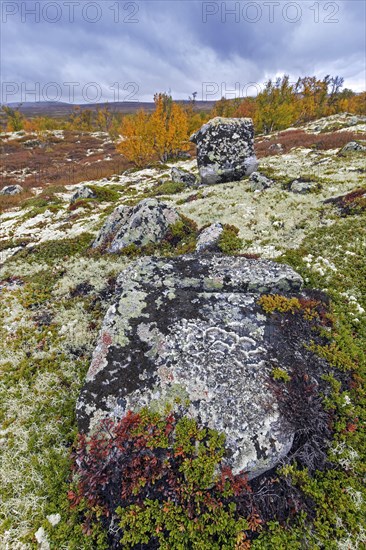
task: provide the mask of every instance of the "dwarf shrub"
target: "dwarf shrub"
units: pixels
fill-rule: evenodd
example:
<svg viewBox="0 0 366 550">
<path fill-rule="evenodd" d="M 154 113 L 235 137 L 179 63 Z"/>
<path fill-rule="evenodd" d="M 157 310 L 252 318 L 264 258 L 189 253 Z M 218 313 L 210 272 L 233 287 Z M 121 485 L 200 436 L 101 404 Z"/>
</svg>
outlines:
<svg viewBox="0 0 366 550">
<path fill-rule="evenodd" d="M 85 529 L 90 531 L 98 518 L 107 526 L 118 524 L 118 530 L 111 534 L 116 548 L 131 548 L 139 544 L 147 544 L 149 548 L 190 548 L 194 547 L 235 549 L 237 540 L 244 541 L 247 536 L 246 531 L 255 532 L 260 529 L 261 522 L 254 506 L 250 504 L 251 490 L 244 475 L 234 476 L 229 468 L 222 465 L 224 453 L 224 436 L 212 430 L 199 427 L 195 420 L 181 415 L 169 414 L 163 417 L 144 408 L 138 415 L 130 411 L 121 421 L 104 420 L 97 431 L 89 438 L 80 434 L 74 456 L 75 489 L 69 491 L 69 498 L 73 507 L 78 507 L 85 502 Z M 239 497 L 248 500 L 247 516 L 239 513 L 236 501 Z"/>
<path fill-rule="evenodd" d="M 225 224 L 222 232 L 219 238 L 218 243 L 218 247 L 221 252 L 225 254 L 233 254 L 237 252 L 241 249 L 243 243 L 241 238 L 238 238 L 239 230 L 236 226 L 230 225 Z"/>
</svg>

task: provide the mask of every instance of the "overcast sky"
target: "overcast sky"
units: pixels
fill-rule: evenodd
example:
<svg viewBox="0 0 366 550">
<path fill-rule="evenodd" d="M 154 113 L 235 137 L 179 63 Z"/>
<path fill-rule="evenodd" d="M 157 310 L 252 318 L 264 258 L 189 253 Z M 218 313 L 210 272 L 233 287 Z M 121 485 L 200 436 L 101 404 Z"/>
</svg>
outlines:
<svg viewBox="0 0 366 550">
<path fill-rule="evenodd" d="M 156 91 L 170 91 L 175 99 L 187 99 L 193 92 L 197 92 L 197 99 L 215 99 L 253 94 L 268 78 L 288 73 L 294 81 L 298 76 L 315 75 L 322 78 L 327 74 L 344 76 L 346 87 L 359 91 L 365 90 L 365 2 L 361 0 L 238 1 L 148 0 L 138 2 L 125 0 L 52 0 L 1 0 L 1 56 L 2 102 L 52 100 L 83 102 L 123 100 L 151 101 Z"/>
</svg>

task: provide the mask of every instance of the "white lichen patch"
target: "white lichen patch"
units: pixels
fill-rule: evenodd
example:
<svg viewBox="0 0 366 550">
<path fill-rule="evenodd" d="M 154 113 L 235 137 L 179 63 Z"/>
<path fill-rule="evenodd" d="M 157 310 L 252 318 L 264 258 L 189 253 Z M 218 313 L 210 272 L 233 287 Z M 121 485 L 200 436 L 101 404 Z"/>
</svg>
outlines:
<svg viewBox="0 0 366 550">
<path fill-rule="evenodd" d="M 110 256 L 107 258 L 100 258 L 98 259 L 79 257 L 72 258 L 64 262 L 63 266 L 65 273 L 63 277 L 57 283 L 54 290 L 54 296 L 57 297 L 65 296 L 76 287 L 84 283 L 91 285 L 94 291 L 99 292 L 106 286 L 106 278 L 116 275 L 125 269 L 129 262 L 126 257 Z"/>
<path fill-rule="evenodd" d="M 93 316 L 87 313 L 81 302 L 74 305 L 75 306 L 59 308 L 53 320 L 60 326 L 59 335 L 65 337 L 65 345 L 66 349 L 74 350 L 83 348 L 90 352 L 93 350 L 93 347 L 95 336 L 90 329 L 91 324 L 93 320 Z"/>
<path fill-rule="evenodd" d="M 330 207 L 328 217 L 320 214 L 324 208 L 323 201 L 335 195 L 346 193 L 362 182 L 364 162 L 363 158 L 351 159 L 339 159 L 336 155 L 337 151 L 314 151 L 310 149 L 297 148 L 286 155 L 267 157 L 260 160 L 259 170 L 269 174 L 276 182 L 274 186 L 262 192 L 251 192 L 249 180 L 217 185 L 212 185 L 206 188 L 206 193 L 196 200 L 181 204 L 182 198 L 188 198 L 193 191 L 173 196 L 171 200 L 183 214 L 195 220 L 201 226 L 214 222 L 236 225 L 240 231 L 240 237 L 246 242 L 243 251 L 260 254 L 264 257 L 273 258 L 288 248 L 299 246 L 307 233 L 321 225 L 331 225 L 334 221 Z M 320 187 L 316 192 L 297 194 L 283 188 L 286 183 L 299 177 L 315 182 Z"/>
<path fill-rule="evenodd" d="M 0 298 L 0 517 L 5 519 L 5 527 L 0 530 L 0 548 L 6 550 L 28 550 L 39 544 L 39 548 L 68 548 L 68 539 L 62 546 L 52 539 L 53 534 L 68 528 L 67 506 L 59 507 L 60 488 L 68 475 L 67 458 L 73 438 L 75 405 L 89 367 L 102 322 L 113 296 L 114 283 L 108 281 L 129 266 L 129 259 L 119 256 L 61 256 L 48 263 L 44 260 L 36 262 L 17 254 L 23 246 L 73 238 L 83 233 L 96 233 L 114 206 L 136 203 L 147 196 L 160 181 L 170 181 L 172 165 L 197 175 L 195 159 L 85 182 L 103 187 L 117 185 L 121 196 L 114 204 L 93 202 L 91 209 L 69 210 L 70 197 L 81 184 L 67 186 L 67 193 L 56 193 L 62 204 L 46 209 L 19 208 L 0 214 Z M 183 192 L 163 198 L 200 225 L 218 222 L 236 225 L 244 242 L 243 251 L 260 254 L 265 258 L 275 258 L 285 250 L 298 247 L 317 229 L 338 228 L 345 222 L 346 243 L 331 246 L 327 241 L 315 252 L 311 245 L 299 261 L 310 281 L 315 280 L 318 288 L 328 288 L 333 297 L 337 292 L 337 284 L 343 284 L 340 296 L 348 317 L 356 331 L 364 325 L 366 305 L 361 286 L 354 282 L 352 268 L 366 253 L 366 244 L 357 217 L 340 219 L 332 206 L 322 204 L 325 199 L 344 194 L 364 184 L 364 156 L 358 153 L 340 158 L 338 149 L 325 151 L 297 148 L 284 155 L 262 158 L 258 169 L 276 182 L 270 189 L 252 193 L 248 180 L 188 189 Z M 256 362 L 251 341 L 263 342 L 265 317 L 259 315 L 252 323 L 244 324 L 247 340 L 235 338 L 235 319 L 228 319 L 228 334 L 220 337 L 216 326 L 208 327 L 203 337 L 194 327 L 178 326 L 176 338 L 184 339 L 185 354 L 197 362 L 202 338 L 212 339 L 212 371 L 196 372 L 191 364 L 170 371 L 162 363 L 157 372 L 165 391 L 154 389 L 144 395 L 145 402 L 155 404 L 161 411 L 162 395 L 167 402 L 184 402 L 188 394 L 212 401 L 212 387 L 218 380 L 225 385 L 222 357 L 238 349 L 246 362 L 248 385 L 251 365 Z M 128 297 L 120 302 L 121 313 L 114 337 L 116 345 L 125 343 L 129 328 L 127 318 L 142 316 L 138 335 L 142 343 L 148 347 L 147 359 L 164 352 L 163 332 L 144 316 L 145 294 L 140 290 L 133 301 Z M 330 130 L 358 132 L 363 140 L 366 127 L 365 117 L 336 115 L 307 125 L 305 131 L 318 133 Z M 352 479 L 358 475 L 362 458 L 355 439 L 354 447 L 341 440 L 330 452 L 330 459 Z M 344 537 L 333 544 L 340 549 L 363 548 L 366 540 L 362 527 L 348 535 L 348 526 L 339 518 L 336 528 L 343 529 Z M 162 308 L 177 295 L 168 273 L 153 281 L 156 288 L 163 284 L 167 289 L 156 301 L 156 308 Z M 358 485 L 344 484 L 344 495 L 354 513 L 365 505 Z M 341 411 L 356 417 L 357 401 L 349 389 L 339 401 Z M 289 182 L 299 178 L 316 183 L 311 193 L 297 194 L 289 191 Z M 203 411 L 209 421 L 224 419 L 229 427 L 236 410 L 234 401 L 227 406 L 225 418 L 213 407 L 214 415 Z M 262 421 L 263 433 L 270 431 L 279 414 L 274 406 Z M 205 282 L 205 290 L 218 293 L 223 284 L 222 280 L 212 277 Z M 7 141 L 24 139 L 24 132 L 1 134 L 0 139 Z M 110 400 L 117 417 L 125 411 L 120 402 Z M 357 237 L 348 238 L 348 221 L 357 226 Z M 246 450 L 246 464 L 255 458 L 252 446 Z M 186 274 L 181 285 L 195 285 L 195 279 Z M 236 396 L 238 400 L 245 398 L 246 387 L 240 386 Z M 98 419 L 98 411 L 91 405 L 86 412 Z M 227 370 L 244 368 L 231 362 L 224 365 Z M 250 425 L 258 411 L 251 410 L 246 424 Z M 109 144 L 109 136 L 98 133 L 94 136 Z M 233 425 L 232 436 L 247 427 Z M 258 359 L 258 376 L 262 377 L 264 368 Z M 63 131 L 49 133 L 60 139 L 64 138 Z M 233 292 L 228 301 L 235 306 L 237 297 Z M 150 374 L 145 370 L 139 375 L 142 382 Z M 196 200 L 184 202 L 191 195 L 197 195 Z M 277 452 L 286 454 L 278 442 Z M 16 174 L 26 178 L 26 169 Z M 39 188 L 32 190 L 36 196 L 43 190 Z"/>
<path fill-rule="evenodd" d="M 81 283 L 92 281 L 94 296 L 105 287 L 110 276 L 119 272 L 127 261 L 123 259 L 92 261 L 93 269 L 87 270 L 84 258 L 75 257 L 60 265 L 53 265 L 30 263 L 24 260 L 8 261 L 0 270 L 0 280 L 15 275 L 26 278 L 21 286 L 10 287 L 4 286 L 0 294 L 0 449 L 1 461 L 0 486 L 6 498 L 0 498 L 0 517 L 14 519 L 5 531 L 0 532 L 0 548 L 28 549 L 32 545 L 20 543 L 26 537 L 34 540 L 35 533 L 42 534 L 40 530 L 48 511 L 49 500 L 45 495 L 47 467 L 53 461 L 61 464 L 69 452 L 65 437 L 65 427 L 71 420 L 64 416 L 67 405 L 71 417 L 84 375 L 80 369 L 81 365 L 78 355 L 83 354 L 85 369 L 98 332 L 98 320 L 94 313 L 86 311 L 83 297 L 70 300 L 70 290 Z M 25 306 L 28 301 L 29 283 L 43 275 L 54 275 L 55 283 L 54 295 L 48 303 L 29 308 Z M 66 519 L 52 513 L 48 514 L 50 530 Z M 43 313 L 48 314 L 50 326 L 42 326 L 37 319 Z M 65 272 L 63 278 L 58 277 L 60 272 Z"/>
<path fill-rule="evenodd" d="M 0 237 L 3 239 L 9 238 L 18 239 L 29 239 L 32 241 L 26 246 L 32 246 L 36 243 L 40 243 L 52 240 L 73 238 L 85 232 L 95 232 L 100 216 L 99 208 L 97 206 L 97 211 L 90 214 L 81 211 L 81 216 L 76 222 L 70 223 L 70 213 L 66 210 L 60 210 L 55 213 L 48 210 L 26 220 L 22 222 L 16 218 L 9 219 L 1 224 Z"/>
<path fill-rule="evenodd" d="M 340 131 L 365 132 L 366 124 L 366 117 L 364 116 L 353 115 L 348 113 L 339 113 L 310 122 L 304 125 L 303 128 L 306 132 L 317 134 L 321 132 Z"/>
</svg>

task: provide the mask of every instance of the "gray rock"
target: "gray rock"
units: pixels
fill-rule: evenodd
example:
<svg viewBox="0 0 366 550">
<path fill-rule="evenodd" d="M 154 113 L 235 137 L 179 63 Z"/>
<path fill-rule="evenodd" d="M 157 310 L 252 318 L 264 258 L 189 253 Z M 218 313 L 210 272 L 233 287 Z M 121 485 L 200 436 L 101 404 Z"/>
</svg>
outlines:
<svg viewBox="0 0 366 550">
<path fill-rule="evenodd" d="M 227 464 L 237 472 L 246 470 L 254 477 L 271 468 L 290 451 L 295 431 L 282 416 L 277 399 L 268 382 L 275 360 L 271 351 L 272 341 L 281 348 L 281 359 L 291 365 L 294 360 L 292 353 L 295 346 L 298 365 L 304 349 L 298 333 L 291 346 L 284 342 L 284 334 L 262 310 L 257 301 L 261 292 L 273 292 L 300 291 L 302 284 L 302 278 L 289 267 L 269 261 L 217 255 L 196 256 L 192 255 L 170 259 L 144 258 L 132 264 L 118 278 L 116 300 L 106 314 L 89 370 L 77 404 L 78 425 L 81 432 L 88 433 L 97 427 L 100 420 L 107 417 L 119 419 L 129 410 L 139 411 L 144 405 L 163 413 L 166 404 L 179 409 L 179 400 L 187 405 L 187 414 L 206 426 L 225 433 L 228 452 Z M 284 345 L 289 353 L 282 354 Z"/>
<path fill-rule="evenodd" d="M 355 141 L 351 141 L 344 146 L 340 152 L 340 154 L 344 154 L 356 152 L 366 152 L 366 147 L 359 143 Z"/>
<path fill-rule="evenodd" d="M 219 223 L 215 223 L 202 230 L 198 237 L 196 247 L 196 252 L 202 253 L 203 252 L 218 252 L 218 242 L 221 235 L 223 231 L 223 226 Z"/>
<path fill-rule="evenodd" d="M 274 152 L 275 153 L 281 153 L 283 152 L 283 148 L 282 144 L 278 143 L 270 145 L 269 150 Z"/>
<path fill-rule="evenodd" d="M 230 118 L 216 117 L 201 127 L 199 131 L 192 135 L 190 139 L 197 145 L 197 161 L 202 184 L 213 184 L 239 180 L 255 171 L 258 165 L 254 150 L 254 131 L 252 119 L 246 118 Z"/>
<path fill-rule="evenodd" d="M 11 196 L 19 194 L 23 192 L 23 187 L 19 185 L 11 185 L 5 187 L 0 191 L 0 195 L 9 195 Z"/>
<path fill-rule="evenodd" d="M 142 201 L 134 207 L 117 207 L 105 223 L 94 242 L 93 247 L 105 246 L 110 243 L 107 252 L 116 253 L 133 244 L 140 247 L 153 243 L 157 243 L 163 239 L 168 232 L 170 226 L 180 219 L 178 212 L 161 201 L 151 198 Z"/>
<path fill-rule="evenodd" d="M 196 177 L 195 175 L 180 169 L 174 166 L 171 170 L 171 178 L 174 183 L 182 183 L 186 185 L 195 185 L 197 181 Z"/>
<path fill-rule="evenodd" d="M 250 179 L 250 186 L 252 191 L 257 191 L 255 190 L 263 191 L 263 190 L 268 188 L 274 184 L 273 180 L 268 178 L 264 175 L 259 172 L 253 172 L 250 176 L 249 181 Z"/>
<path fill-rule="evenodd" d="M 177 157 L 184 160 L 187 160 L 191 158 L 191 154 L 189 152 L 185 151 L 179 151 Z"/>
<path fill-rule="evenodd" d="M 294 180 L 291 184 L 290 189 L 292 192 L 300 194 L 310 193 L 311 192 L 316 188 L 316 184 L 313 182 L 305 182 L 298 180 Z"/>
<path fill-rule="evenodd" d="M 132 211 L 132 207 L 124 206 L 118 206 L 107 219 L 98 234 L 92 245 L 92 248 L 104 247 L 108 244 L 110 244 L 117 231 L 126 223 Z"/>
<path fill-rule="evenodd" d="M 43 145 L 41 141 L 36 139 L 31 139 L 33 140 L 29 140 L 23 143 L 24 147 L 32 149 L 33 148 L 41 147 Z"/>
<path fill-rule="evenodd" d="M 94 192 L 89 187 L 85 186 L 78 188 L 72 196 L 70 200 L 71 204 L 75 203 L 78 200 L 83 199 L 96 198 L 96 196 Z"/>
</svg>

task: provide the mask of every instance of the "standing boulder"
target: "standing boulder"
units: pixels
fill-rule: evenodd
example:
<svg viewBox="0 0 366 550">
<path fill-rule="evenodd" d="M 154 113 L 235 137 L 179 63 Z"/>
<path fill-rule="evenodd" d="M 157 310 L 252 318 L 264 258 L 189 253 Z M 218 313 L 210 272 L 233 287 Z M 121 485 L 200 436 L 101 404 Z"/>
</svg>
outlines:
<svg viewBox="0 0 366 550">
<path fill-rule="evenodd" d="M 163 414 L 167 407 L 178 408 L 184 402 L 188 415 L 208 427 L 225 434 L 228 453 L 228 463 L 235 473 L 245 470 L 254 477 L 272 468 L 290 451 L 294 437 L 294 429 L 282 415 L 277 393 L 272 391 L 269 382 L 273 365 L 289 368 L 309 362 L 300 334 L 295 334 L 295 343 L 288 344 L 285 324 L 273 325 L 272 319 L 264 315 L 258 300 L 262 292 L 284 294 L 299 291 L 302 285 L 302 278 L 289 267 L 269 261 L 219 255 L 183 256 L 170 259 L 144 258 L 130 265 L 118 278 L 116 300 L 107 312 L 77 406 L 78 425 L 81 432 L 88 433 L 98 427 L 100 420 L 107 417 L 116 419 L 124 417 L 129 410 L 138 411 L 146 405 Z M 273 343 L 280 350 L 279 357 L 272 351 Z"/>
<path fill-rule="evenodd" d="M 197 161 L 202 184 L 213 184 L 239 180 L 249 175 L 256 170 L 258 165 L 254 150 L 254 129 L 252 120 L 249 118 L 231 118 L 215 117 L 206 124 L 202 126 L 200 130 L 191 136 L 190 140 L 197 145 Z"/>
<path fill-rule="evenodd" d="M 109 245 L 107 251 L 111 253 L 117 253 L 131 245 L 135 245 L 141 247 L 151 244 L 160 242 L 167 234 L 170 227 L 180 219 L 178 212 L 173 208 L 155 198 L 145 199 L 133 207 L 118 206 L 102 227 L 92 246 L 97 247 Z"/>
</svg>

